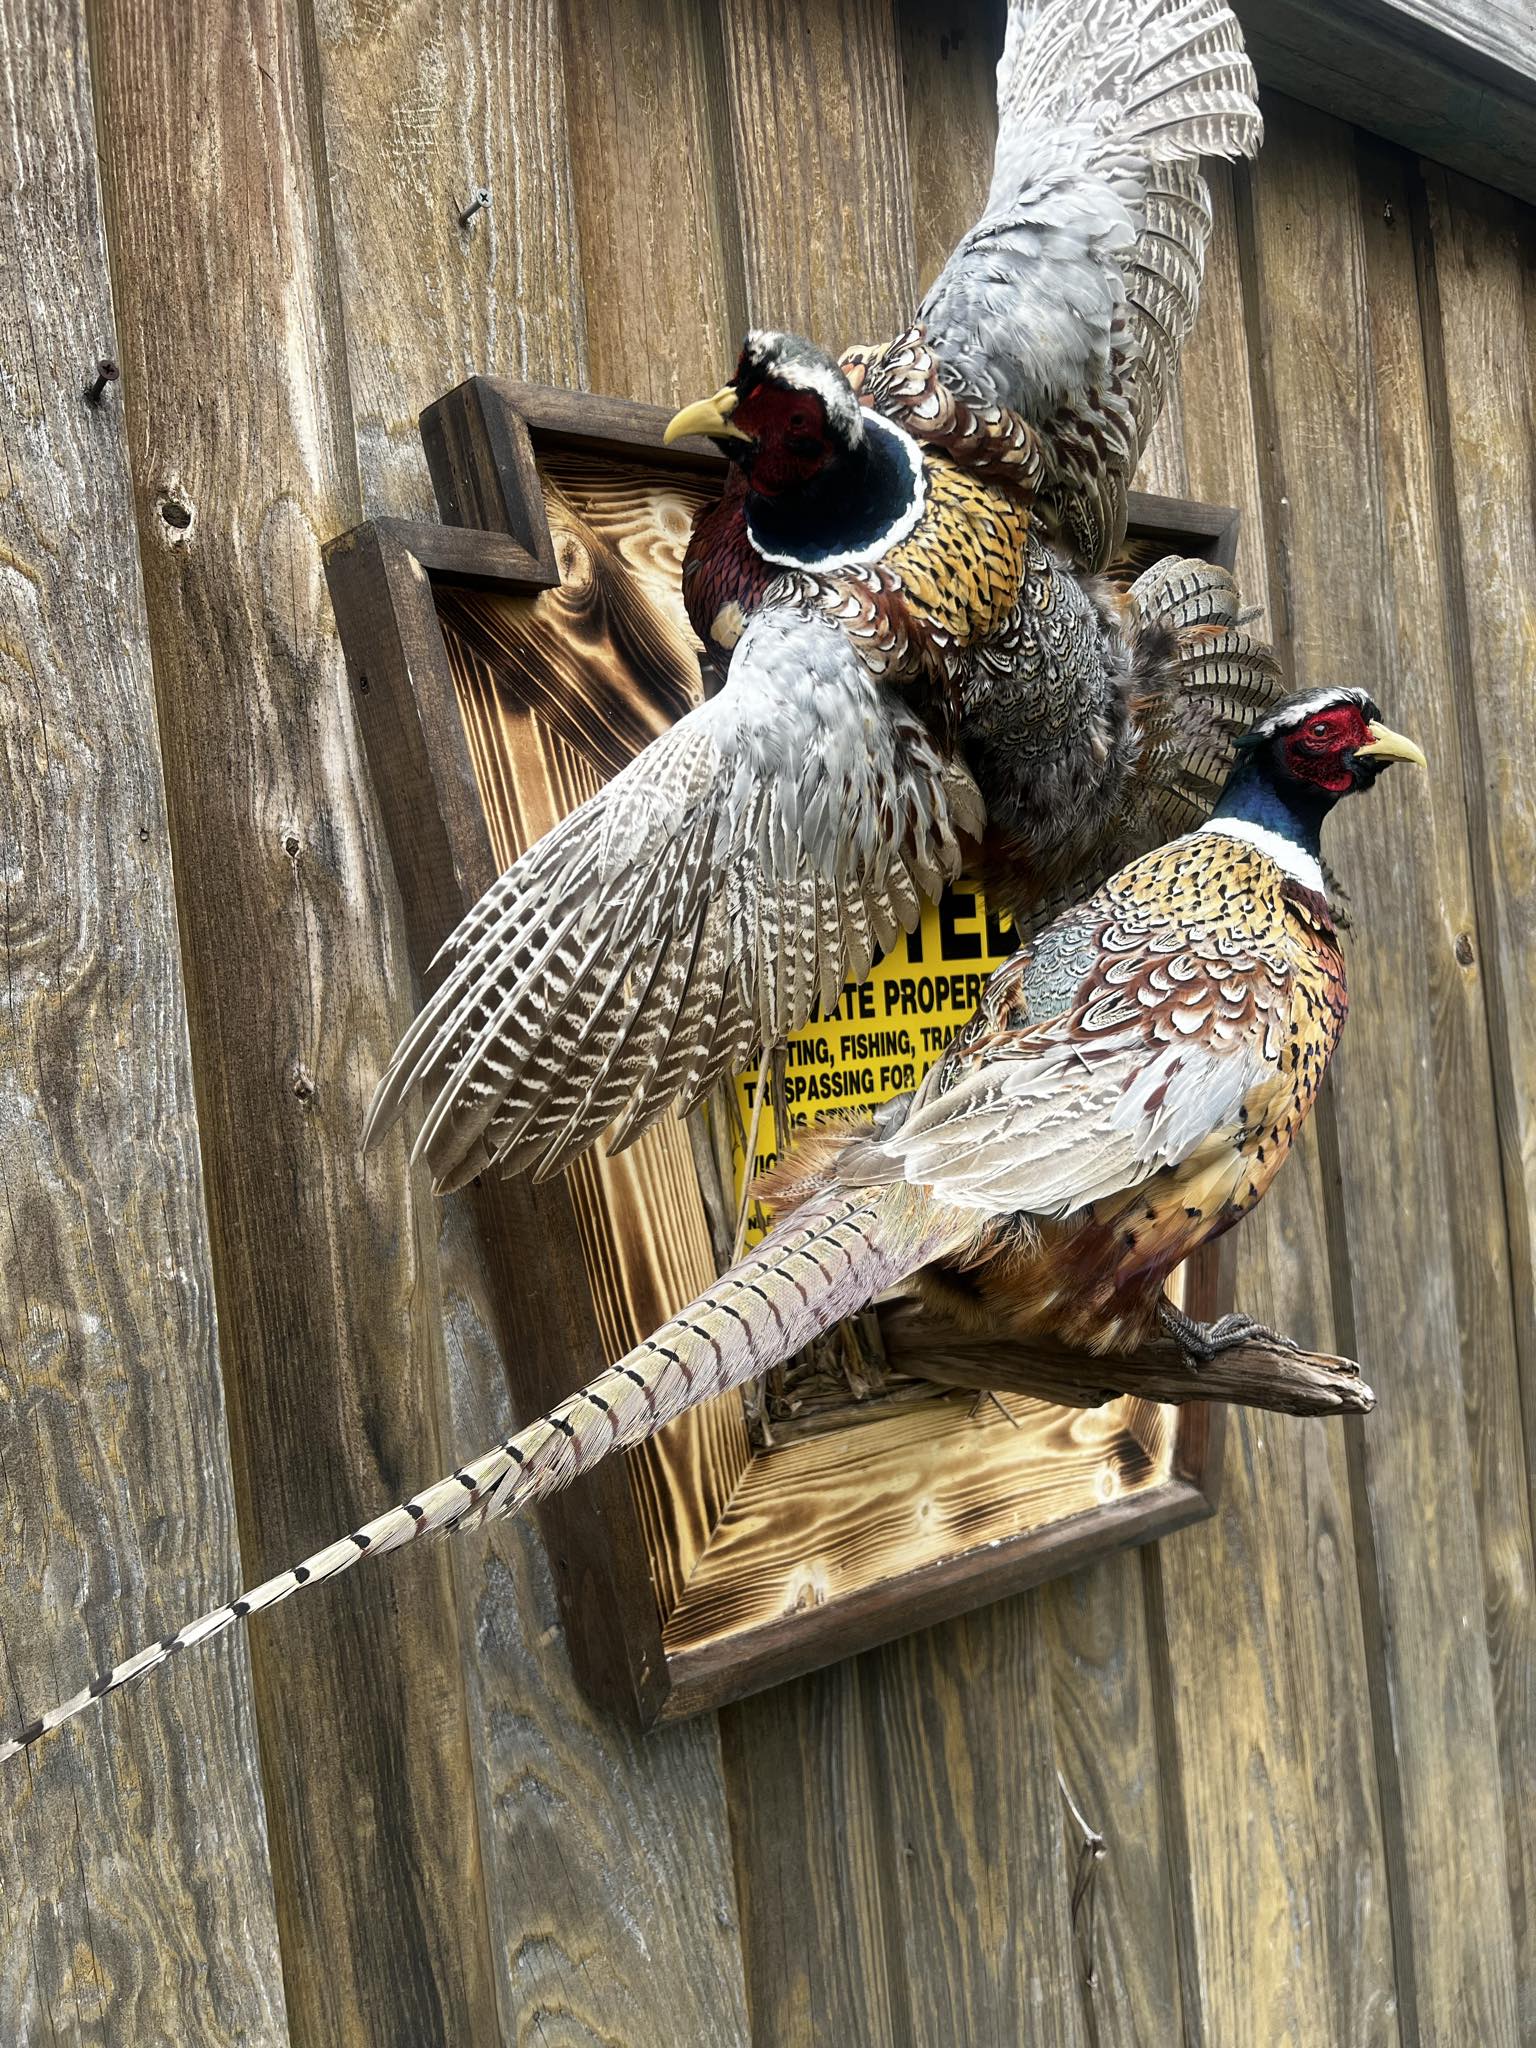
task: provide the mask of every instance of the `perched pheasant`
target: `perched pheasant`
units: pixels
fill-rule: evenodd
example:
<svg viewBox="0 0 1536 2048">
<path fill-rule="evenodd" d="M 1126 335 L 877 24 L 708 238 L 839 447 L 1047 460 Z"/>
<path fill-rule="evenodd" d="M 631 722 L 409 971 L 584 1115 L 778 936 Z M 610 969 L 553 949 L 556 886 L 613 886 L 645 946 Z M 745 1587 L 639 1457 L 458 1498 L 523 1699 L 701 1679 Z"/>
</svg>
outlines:
<svg viewBox="0 0 1536 2048">
<path fill-rule="evenodd" d="M 683 1410 L 762 1374 L 837 1321 L 905 1278 L 1028 1330 L 1098 1353 L 1131 1352 L 1160 1319 L 1197 1362 L 1260 1331 L 1244 1316 L 1199 1326 L 1167 1303 L 1162 1284 L 1177 1262 L 1229 1227 L 1264 1195 L 1312 1105 L 1346 1017 L 1345 981 L 1319 858 L 1320 823 L 1338 798 L 1370 785 L 1386 761 L 1424 759 L 1413 743 L 1386 729 L 1363 691 L 1336 688 L 1295 696 L 1253 730 L 1210 822 L 1131 863 L 995 974 L 977 1014 L 915 1096 L 887 1105 L 875 1124 L 823 1133 L 780 1177 L 779 1197 L 794 1204 L 763 1244 L 642 1345 L 548 1415 L 397 1508 L 117 1666 L 0 1746 L 1 1762 L 107 1693 L 246 1616 L 350 1567 L 361 1555 L 521 1509 L 616 1449 L 639 1442 Z"/>
<path fill-rule="evenodd" d="M 1124 534 L 1129 480 L 1196 305 L 1210 214 L 1198 158 L 1253 152 L 1261 134 L 1252 73 L 1225 0 L 1011 0 L 1000 78 L 997 164 L 984 216 L 951 256 L 905 335 L 837 362 L 792 336 L 750 334 L 733 385 L 674 419 L 671 433 L 711 433 L 734 459 L 726 496 L 698 525 L 685 567 L 686 600 L 702 636 L 730 654 L 727 684 L 513 864 L 447 941 L 448 974 L 395 1054 L 368 1121 L 375 1137 L 422 1086 L 429 1104 L 414 1147 L 446 1189 L 492 1164 L 551 1173 L 613 1123 L 623 1145 L 675 1101 L 685 1107 L 834 1001 L 958 873 L 968 840 L 979 840 L 993 897 L 1025 922 L 1094 885 L 1120 858 L 1182 830 L 1210 808 L 1237 733 L 1278 694 L 1268 654 L 1243 632 L 1230 577 L 1203 564 L 1172 564 L 1121 599 L 1097 578 Z"/>
</svg>

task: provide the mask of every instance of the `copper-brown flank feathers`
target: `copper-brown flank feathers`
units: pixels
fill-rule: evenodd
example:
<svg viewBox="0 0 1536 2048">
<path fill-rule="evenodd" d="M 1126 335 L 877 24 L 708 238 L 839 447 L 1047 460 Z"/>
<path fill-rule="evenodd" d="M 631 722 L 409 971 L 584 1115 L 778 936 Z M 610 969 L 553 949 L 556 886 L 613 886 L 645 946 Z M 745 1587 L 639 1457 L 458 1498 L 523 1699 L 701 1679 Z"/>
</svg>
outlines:
<svg viewBox="0 0 1536 2048">
<path fill-rule="evenodd" d="M 115 1667 L 0 1745 L 0 1762 L 169 1657 L 380 1550 L 519 1510 L 688 1408 L 761 1374 L 890 1286 L 911 1279 L 964 1308 L 980 1301 L 989 1317 L 1104 1352 L 1131 1350 L 1166 1309 L 1162 1284 L 1172 1266 L 1260 1200 L 1310 1109 L 1345 1020 L 1345 978 L 1317 860 L 1317 829 L 1333 801 L 1370 783 L 1387 760 L 1424 758 L 1381 724 L 1364 693 L 1340 689 L 1294 698 L 1258 726 L 1209 825 L 1132 862 L 994 975 L 977 1014 L 915 1096 L 887 1106 L 874 1126 L 821 1134 L 811 1161 L 782 1175 L 797 1203 L 756 1250 L 629 1355 L 537 1422 L 376 1520 Z M 1174 1318 L 1170 1325 L 1197 1358 L 1235 1334 Z"/>
</svg>

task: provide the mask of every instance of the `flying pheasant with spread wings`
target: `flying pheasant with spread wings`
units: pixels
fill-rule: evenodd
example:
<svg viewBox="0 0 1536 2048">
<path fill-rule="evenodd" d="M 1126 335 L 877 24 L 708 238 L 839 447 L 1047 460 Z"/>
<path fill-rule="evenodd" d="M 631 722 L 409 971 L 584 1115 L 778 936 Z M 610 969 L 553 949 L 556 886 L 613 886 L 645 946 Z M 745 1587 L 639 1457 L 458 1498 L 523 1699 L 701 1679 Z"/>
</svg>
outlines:
<svg viewBox="0 0 1536 2048">
<path fill-rule="evenodd" d="M 915 1095 L 887 1104 L 873 1124 L 822 1130 L 778 1179 L 783 1219 L 755 1251 L 634 1351 L 544 1417 L 390 1512 L 145 1649 L 0 1744 L 4 1762 L 96 1700 L 227 1627 L 355 1564 L 361 1556 L 519 1510 L 692 1406 L 755 1378 L 889 1287 L 908 1279 L 999 1326 L 1103 1355 L 1133 1352 L 1160 1321 L 1195 1363 L 1266 1331 L 1243 1315 L 1200 1326 L 1167 1302 L 1163 1283 L 1175 1266 L 1261 1200 L 1311 1108 L 1346 1019 L 1345 979 L 1319 857 L 1320 824 L 1339 798 L 1369 786 L 1390 760 L 1424 761 L 1414 744 L 1385 728 L 1364 691 L 1334 688 L 1294 697 L 1252 730 L 1214 815 L 1201 828 L 1132 862 L 995 973 L 975 1017 Z"/>
<path fill-rule="evenodd" d="M 675 1101 L 685 1108 L 837 998 L 959 872 L 967 841 L 982 840 L 984 873 L 1000 905 L 1024 920 L 1096 883 L 1120 857 L 1183 829 L 1210 808 L 1236 736 L 1277 693 L 1268 653 L 1243 632 L 1231 578 L 1203 563 L 1169 564 L 1120 598 L 1096 579 L 1124 536 L 1129 479 L 1196 307 L 1210 213 L 1198 159 L 1252 153 L 1262 135 L 1251 70 L 1225 0 L 1011 0 L 1001 63 L 996 168 L 983 217 L 956 249 L 904 335 L 838 363 L 785 334 L 750 334 L 732 385 L 675 418 L 669 433 L 710 433 L 733 459 L 729 489 L 692 536 L 684 596 L 702 637 L 729 654 L 728 682 L 513 864 L 446 943 L 447 974 L 397 1051 L 376 1095 L 366 1135 L 378 1135 L 422 1086 L 429 1104 L 414 1147 L 446 1189 L 492 1164 L 551 1173 L 611 1125 L 624 1145 Z"/>
</svg>

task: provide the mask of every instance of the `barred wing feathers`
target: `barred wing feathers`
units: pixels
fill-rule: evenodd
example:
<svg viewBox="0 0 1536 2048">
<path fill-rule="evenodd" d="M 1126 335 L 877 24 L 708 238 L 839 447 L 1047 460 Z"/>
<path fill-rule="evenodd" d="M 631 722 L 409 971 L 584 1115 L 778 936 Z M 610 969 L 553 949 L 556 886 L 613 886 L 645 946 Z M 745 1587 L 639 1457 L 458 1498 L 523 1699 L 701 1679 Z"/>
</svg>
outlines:
<svg viewBox="0 0 1536 2048">
<path fill-rule="evenodd" d="M 1011 0 L 998 81 L 999 129 L 994 175 L 982 218 L 955 250 L 918 311 L 930 346 L 955 388 L 1021 414 L 1037 429 L 1060 528 L 1086 568 L 1106 567 L 1123 535 L 1128 485 L 1196 311 L 1210 223 L 1209 197 L 1198 170 L 1200 157 L 1253 155 L 1263 135 L 1254 78 L 1235 18 L 1223 0 Z"/>
<path fill-rule="evenodd" d="M 919 718 L 868 672 L 840 627 L 786 605 L 769 605 L 752 619 L 733 656 L 726 688 L 680 721 L 520 858 L 469 913 L 439 956 L 449 971 L 401 1044 L 376 1094 L 364 1141 L 391 1124 L 419 1085 L 430 1102 L 414 1148 L 444 1189 L 491 1165 L 550 1174 L 617 1119 L 616 1145 L 631 1141 L 675 1099 L 685 1107 L 835 999 L 960 870 L 960 835 L 980 832 L 982 803 L 966 771 L 942 753 Z"/>
</svg>

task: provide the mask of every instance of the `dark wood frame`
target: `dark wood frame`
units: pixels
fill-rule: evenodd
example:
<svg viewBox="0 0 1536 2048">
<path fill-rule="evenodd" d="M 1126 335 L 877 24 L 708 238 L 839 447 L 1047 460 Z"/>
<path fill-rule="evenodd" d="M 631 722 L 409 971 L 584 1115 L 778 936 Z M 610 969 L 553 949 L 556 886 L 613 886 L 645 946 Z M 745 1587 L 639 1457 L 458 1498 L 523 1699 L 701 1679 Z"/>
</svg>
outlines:
<svg viewBox="0 0 1536 2048">
<path fill-rule="evenodd" d="M 478 377 L 452 391 L 423 415 L 422 438 L 445 525 L 376 519 L 335 540 L 326 551 L 327 574 L 369 760 L 381 794 L 416 973 L 497 874 L 434 596 L 437 583 L 530 594 L 559 583 L 535 456 L 563 448 L 698 472 L 720 468 L 721 457 L 707 442 L 662 447 L 663 408 Z M 607 1463 L 541 1508 L 576 1673 L 591 1695 L 652 1725 L 722 1703 L 1058 1574 L 1110 1549 L 1155 1538 L 1213 1512 L 1219 1483 L 1225 1410 L 1199 1400 L 1180 1409 L 1167 1479 L 1046 1527 L 1031 1529 L 724 1637 L 692 1644 L 665 1643 L 641 1524 L 623 1460 Z M 569 1192 L 562 1178 L 541 1186 L 485 1176 L 473 1187 L 517 1413 L 527 1418 L 560 1398 L 605 1362 Z M 1238 517 L 1235 509 L 1133 493 L 1132 532 L 1231 565 Z M 1212 1247 L 1190 1271 L 1189 1306 L 1208 1317 L 1230 1305 L 1230 1260 Z M 524 1284 L 535 1261 L 539 1287 Z"/>
</svg>

